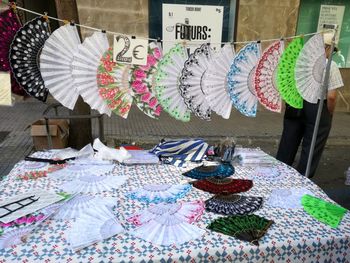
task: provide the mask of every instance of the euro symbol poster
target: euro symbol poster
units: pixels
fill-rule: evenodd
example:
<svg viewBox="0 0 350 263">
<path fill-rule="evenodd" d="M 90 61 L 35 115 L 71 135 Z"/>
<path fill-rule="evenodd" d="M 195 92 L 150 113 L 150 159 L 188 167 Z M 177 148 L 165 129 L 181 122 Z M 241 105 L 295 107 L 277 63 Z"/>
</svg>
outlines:
<svg viewBox="0 0 350 263">
<path fill-rule="evenodd" d="M 222 39 L 223 16 L 224 10 L 224 6 L 197 5 L 167 4 L 162 4 L 162 19 L 163 47 L 164 53 L 166 52 L 177 43 L 186 41 L 191 53 L 192 51 L 203 43 L 212 43 L 212 48 L 218 50 L 220 47 L 220 43 Z"/>
<path fill-rule="evenodd" d="M 134 38 L 129 36 L 121 35 L 114 35 L 113 56 L 113 61 L 119 63 L 127 64 L 142 65 L 147 65 L 148 43 L 148 39 L 142 39 Z"/>
</svg>

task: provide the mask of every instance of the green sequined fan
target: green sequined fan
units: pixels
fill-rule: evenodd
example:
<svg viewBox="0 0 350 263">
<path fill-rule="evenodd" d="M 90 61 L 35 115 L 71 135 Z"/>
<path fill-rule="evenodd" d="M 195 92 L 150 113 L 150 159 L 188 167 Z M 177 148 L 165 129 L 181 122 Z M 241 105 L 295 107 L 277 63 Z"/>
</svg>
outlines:
<svg viewBox="0 0 350 263">
<path fill-rule="evenodd" d="M 301 200 L 304 210 L 313 217 L 321 222 L 322 222 L 332 227 L 337 227 L 340 223 L 344 215 L 346 214 L 347 210 L 344 208 L 340 206 L 330 203 L 318 198 L 308 195 L 304 195 Z"/>
<path fill-rule="evenodd" d="M 296 38 L 290 43 L 283 53 L 279 62 L 277 70 L 277 87 L 279 91 L 281 96 L 285 101 L 286 103 L 295 108 L 300 109 L 303 107 L 303 100 L 297 89 L 296 85 L 295 76 L 295 72 L 294 72 L 297 59 L 303 47 L 303 38 Z"/>
<path fill-rule="evenodd" d="M 249 242 L 255 245 L 259 245 L 258 240 L 265 234 L 267 230 L 274 222 L 272 221 L 256 215 L 247 215 L 243 216 L 233 216 L 223 217 L 216 219 L 210 223 L 207 227 L 208 229 L 225 234 L 226 235 L 232 236 L 238 239 Z"/>
</svg>

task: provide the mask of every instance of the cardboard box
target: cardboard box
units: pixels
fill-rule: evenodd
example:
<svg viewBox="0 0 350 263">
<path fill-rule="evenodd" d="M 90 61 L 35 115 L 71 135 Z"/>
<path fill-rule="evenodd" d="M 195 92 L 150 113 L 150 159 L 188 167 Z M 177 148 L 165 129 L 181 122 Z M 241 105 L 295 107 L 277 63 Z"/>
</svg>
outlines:
<svg viewBox="0 0 350 263">
<path fill-rule="evenodd" d="M 51 136 L 52 142 L 52 149 L 59 149 L 66 148 L 68 143 L 69 131 L 69 126 L 68 121 L 60 119 L 54 120 L 49 120 L 49 131 Z M 44 118 L 34 122 L 31 126 L 31 135 L 33 139 L 33 143 L 36 150 L 49 149 L 48 139 L 47 135 L 47 131 Z"/>
</svg>

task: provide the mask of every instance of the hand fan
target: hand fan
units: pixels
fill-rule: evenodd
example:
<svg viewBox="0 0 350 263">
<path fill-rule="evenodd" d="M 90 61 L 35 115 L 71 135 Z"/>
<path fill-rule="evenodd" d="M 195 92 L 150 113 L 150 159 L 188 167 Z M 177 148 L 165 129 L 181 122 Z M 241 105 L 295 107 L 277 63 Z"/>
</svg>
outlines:
<svg viewBox="0 0 350 263">
<path fill-rule="evenodd" d="M 214 177 L 206 179 L 205 179 L 192 182 L 193 186 L 197 188 L 198 189 L 211 193 L 215 194 L 226 193 L 236 193 L 245 192 L 249 190 L 253 186 L 253 182 L 250 180 L 239 179 L 223 178 L 219 178 Z"/>
<path fill-rule="evenodd" d="M 184 122 L 190 121 L 190 112 L 187 107 L 180 93 L 179 86 L 179 80 L 184 64 L 188 57 L 186 51 L 181 44 L 177 44 L 165 54 L 163 58 L 162 57 L 158 64 L 158 69 L 156 75 L 156 85 L 155 87 L 156 95 L 163 109 L 167 112 L 173 117 Z"/>
<path fill-rule="evenodd" d="M 99 95 L 99 91 L 97 83 L 97 71 L 102 55 L 108 50 L 109 46 L 107 37 L 105 33 L 100 32 L 96 32 L 91 36 L 86 38 L 83 43 L 78 46 L 78 52 L 75 53 L 72 64 L 73 70 L 72 72 L 75 86 L 78 90 L 85 102 L 89 104 L 91 108 L 96 110 L 103 114 L 111 115 L 111 111 L 103 100 Z"/>
<path fill-rule="evenodd" d="M 48 21 L 43 17 L 37 17 L 23 25 L 23 27 L 18 30 L 12 42 L 10 49 L 10 65 L 15 78 L 18 82 L 28 94 L 41 101 L 45 102 L 48 94 L 48 90 L 45 86 L 40 72 L 39 59 L 40 53 L 45 42 L 50 35 L 50 31 Z"/>
<path fill-rule="evenodd" d="M 100 241 L 107 239 L 124 231 L 122 226 L 111 212 L 105 207 L 98 207 L 82 215 L 73 223 L 71 230 L 68 234 L 68 241 L 72 250 L 76 251 Z"/>
<path fill-rule="evenodd" d="M 257 246 L 259 245 L 258 240 L 266 233 L 268 229 L 274 222 L 272 221 L 256 215 L 246 215 L 242 216 L 233 216 L 223 217 L 216 219 L 209 224 L 207 228 L 214 231 L 222 233 L 226 235 L 232 236 L 243 241 L 249 242 Z"/>
<path fill-rule="evenodd" d="M 167 213 L 174 214 L 180 219 L 184 222 L 192 223 L 198 220 L 204 211 L 204 203 L 201 201 L 193 201 L 191 202 L 180 202 L 171 204 L 165 203 L 160 203 L 149 207 L 142 211 L 136 213 L 132 216 L 127 219 L 127 221 L 132 223 L 137 226 L 140 226 L 158 217 L 160 217 Z"/>
<path fill-rule="evenodd" d="M 150 184 L 146 185 L 127 194 L 127 198 L 128 197 L 132 199 L 137 200 L 148 203 L 159 203 L 164 202 L 169 203 L 173 203 L 177 201 L 177 199 L 183 198 L 193 187 L 189 184 L 179 184 L 175 185 L 165 184 Z"/>
<path fill-rule="evenodd" d="M 324 223 L 332 227 L 337 228 L 340 223 L 343 217 L 347 212 L 347 209 L 344 208 L 340 206 L 330 203 L 318 198 L 306 194 L 301 198 L 302 205 L 305 211 L 310 215 L 319 221 Z"/>
<path fill-rule="evenodd" d="M 234 167 L 230 164 L 222 163 L 222 164 L 210 166 L 200 166 L 193 169 L 182 174 L 185 176 L 195 179 L 203 179 L 211 177 L 218 177 L 223 178 L 228 177 L 234 174 Z"/>
<path fill-rule="evenodd" d="M 102 176 L 90 175 L 86 175 L 78 178 L 72 181 L 67 182 L 61 185 L 61 189 L 66 192 L 71 193 L 99 193 L 107 191 L 113 191 L 118 188 L 122 185 L 127 181 L 128 177 L 124 176 Z"/>
<path fill-rule="evenodd" d="M 4 249 L 4 248 L 20 244 L 21 243 L 26 241 L 26 237 L 33 229 L 33 227 L 22 227 L 24 228 L 19 228 L 11 230 L 1 235 L 0 236 L 0 249 Z"/>
<path fill-rule="evenodd" d="M 199 238 L 205 233 L 205 231 L 197 227 L 186 222 L 179 218 L 174 214 L 168 212 L 161 216 L 155 218 L 142 225 L 130 233 L 135 236 L 155 244 L 163 246 L 169 246 L 174 244 L 179 245 L 194 239 Z"/>
<path fill-rule="evenodd" d="M 155 95 L 155 75 L 157 71 L 157 65 L 162 56 L 161 49 L 153 41 L 149 46 L 148 50 L 147 63 L 145 66 L 136 65 L 132 67 L 131 82 L 131 86 L 134 92 L 135 102 L 138 108 L 148 116 L 152 118 L 158 118 L 160 114 L 162 109 Z"/>
<path fill-rule="evenodd" d="M 46 177 L 48 173 L 51 173 L 61 169 L 65 167 L 66 165 L 67 164 L 50 165 L 52 164 L 42 162 L 38 162 L 24 161 L 22 165 L 17 169 L 16 170 L 17 176 L 16 174 L 17 179 L 23 180 L 38 179 L 36 178 Z"/>
<path fill-rule="evenodd" d="M 311 103 L 316 103 L 321 97 L 323 77 L 325 71 L 326 65 L 326 57 L 323 38 L 321 34 L 316 34 L 308 40 L 302 49 L 297 59 L 295 66 L 295 78 L 296 86 L 301 96 L 307 101 Z"/>
<path fill-rule="evenodd" d="M 273 189 L 266 203 L 266 204 L 270 206 L 283 208 L 288 209 L 295 209 L 302 208 L 301 199 L 303 195 L 307 194 L 312 195 L 312 192 L 305 188 L 283 188 L 281 189 Z"/>
<path fill-rule="evenodd" d="M 97 78 L 97 82 L 99 90 L 100 97 L 104 100 L 113 113 L 126 119 L 131 108 L 133 100 L 133 92 L 129 86 L 130 78 L 131 78 L 130 71 L 131 66 L 126 64 L 120 64 L 113 62 L 113 49 L 109 48 L 104 54 L 100 61 L 98 68 Z"/>
<path fill-rule="evenodd" d="M 4 72 L 10 71 L 9 53 L 11 42 L 13 41 L 14 37 L 17 32 L 21 27 L 20 21 L 15 13 L 12 8 L 4 11 L 0 13 L 0 33 L 1 31 L 0 38 L 0 71 L 6 71 Z M 13 93 L 23 96 L 25 93 L 23 89 L 17 82 L 14 77 L 11 71 L 11 89 Z"/>
<path fill-rule="evenodd" d="M 204 74 L 204 84 L 202 87 L 207 101 L 212 110 L 225 119 L 229 119 L 231 113 L 232 107 L 232 103 L 229 95 L 227 91 L 227 72 L 229 71 L 231 63 L 235 55 L 234 47 L 227 43 L 212 60 Z"/>
<path fill-rule="evenodd" d="M 286 103 L 295 108 L 301 109 L 303 106 L 303 100 L 298 91 L 296 86 L 295 77 L 295 67 L 297 59 L 303 47 L 303 38 L 295 38 L 287 47 L 283 53 L 279 62 L 277 70 L 277 87 L 279 91 L 281 96 Z"/>
<path fill-rule="evenodd" d="M 211 109 L 207 101 L 203 91 L 203 76 L 212 60 L 213 56 L 213 51 L 210 46 L 210 44 L 203 44 L 193 52 L 185 62 L 179 82 L 179 87 L 180 91 L 185 103 L 190 110 L 198 117 L 204 120 L 210 120 L 211 116 Z"/>
<path fill-rule="evenodd" d="M 74 82 L 72 74 L 72 63 L 74 54 L 78 52 L 78 47 L 81 42 L 77 29 L 75 25 L 68 24 L 61 27 L 54 31 L 44 44 L 40 57 L 40 71 L 46 87 L 55 99 L 64 106 L 72 110 L 78 98 L 79 94 L 78 89 L 74 86 Z"/>
<path fill-rule="evenodd" d="M 263 53 L 257 64 L 254 79 L 254 86 L 257 98 L 262 105 L 266 108 L 271 111 L 277 112 L 281 112 L 282 104 L 281 97 L 277 89 L 276 79 L 278 63 L 280 59 L 284 49 L 284 41 L 276 41 L 269 46 Z"/>
<path fill-rule="evenodd" d="M 206 211 L 212 212 L 217 214 L 232 215 L 244 215 L 252 213 L 258 210 L 262 206 L 263 198 L 261 197 L 247 196 L 232 194 L 228 194 L 220 194 L 216 195 L 209 199 L 205 201 L 205 205 Z"/>
<path fill-rule="evenodd" d="M 256 65 L 260 57 L 261 53 L 261 48 L 259 43 L 250 43 L 245 46 L 237 53 L 232 62 L 229 72 L 227 76 L 228 82 L 228 90 L 233 104 L 236 109 L 246 116 L 251 117 L 255 117 L 257 109 L 257 100 L 254 87 L 254 77 Z"/>
</svg>

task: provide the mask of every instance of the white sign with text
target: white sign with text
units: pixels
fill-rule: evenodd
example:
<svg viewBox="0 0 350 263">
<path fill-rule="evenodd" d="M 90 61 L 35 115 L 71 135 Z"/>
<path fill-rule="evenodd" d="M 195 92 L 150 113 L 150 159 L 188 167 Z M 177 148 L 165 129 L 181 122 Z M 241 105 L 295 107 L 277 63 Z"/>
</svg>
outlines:
<svg viewBox="0 0 350 263">
<path fill-rule="evenodd" d="M 320 9 L 320 13 L 318 23 L 318 27 L 317 31 L 322 31 L 324 23 L 325 24 L 334 24 L 338 25 L 338 29 L 335 41 L 336 45 L 337 44 L 339 40 L 339 35 L 340 35 L 343 18 L 345 9 L 345 6 L 331 5 L 321 5 Z"/>
<path fill-rule="evenodd" d="M 148 39 L 142 39 L 134 38 L 130 36 L 120 35 L 114 35 L 113 52 L 113 61 L 119 63 L 129 64 L 142 65 L 147 65 L 148 43 Z"/>
</svg>

